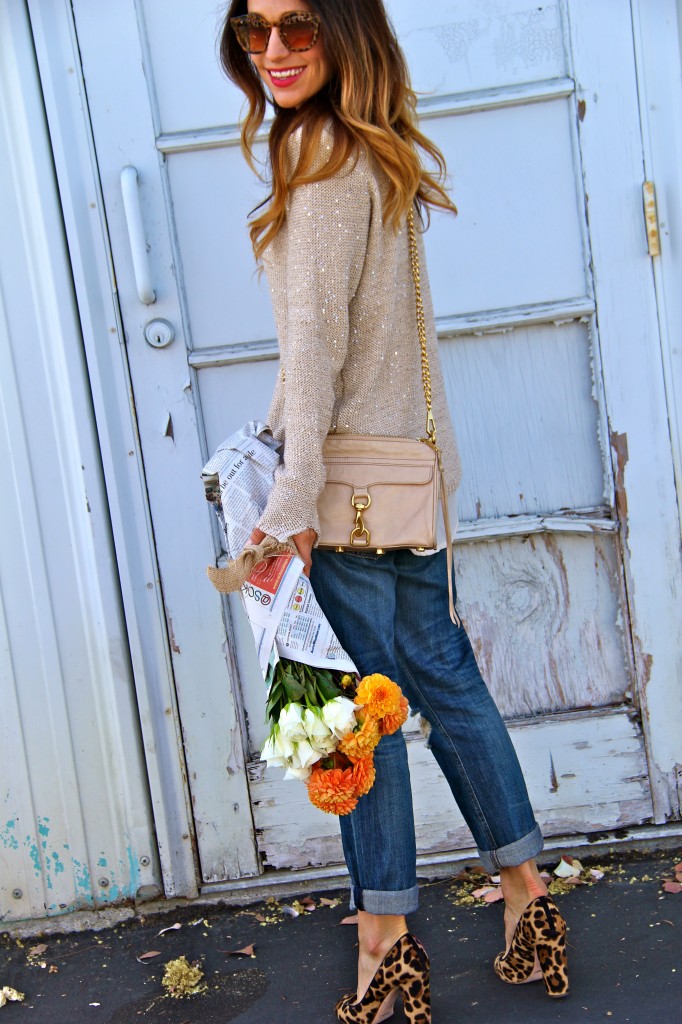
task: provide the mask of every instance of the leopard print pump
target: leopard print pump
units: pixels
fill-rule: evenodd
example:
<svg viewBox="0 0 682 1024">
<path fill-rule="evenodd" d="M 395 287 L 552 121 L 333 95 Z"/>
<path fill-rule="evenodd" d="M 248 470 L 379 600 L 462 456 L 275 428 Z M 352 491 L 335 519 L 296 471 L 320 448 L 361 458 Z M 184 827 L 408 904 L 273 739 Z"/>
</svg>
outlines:
<svg viewBox="0 0 682 1024">
<path fill-rule="evenodd" d="M 337 1019 L 344 1024 L 373 1024 L 386 998 L 398 988 L 403 1004 L 404 1015 L 409 1024 L 431 1024 L 430 991 L 430 967 L 427 954 L 419 942 L 410 934 L 404 934 L 391 948 L 382 962 L 362 999 L 358 1003 L 356 994 L 351 994 L 341 999 L 336 1006 Z"/>
<path fill-rule="evenodd" d="M 551 897 L 542 896 L 533 900 L 526 909 L 519 920 L 509 949 L 495 958 L 494 967 L 497 974 L 503 981 L 513 984 L 522 984 L 531 979 L 536 963 L 536 955 L 539 962 L 546 991 L 549 996 L 556 998 L 565 996 L 569 990 L 566 949 L 566 924 Z"/>
</svg>

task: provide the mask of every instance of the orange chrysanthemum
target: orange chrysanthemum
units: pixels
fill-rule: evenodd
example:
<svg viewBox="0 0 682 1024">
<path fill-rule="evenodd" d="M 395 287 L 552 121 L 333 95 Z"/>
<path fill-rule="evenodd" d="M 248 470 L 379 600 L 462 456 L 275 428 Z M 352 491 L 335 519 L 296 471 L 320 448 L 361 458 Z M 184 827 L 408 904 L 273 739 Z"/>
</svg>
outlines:
<svg viewBox="0 0 682 1024">
<path fill-rule="evenodd" d="M 377 745 L 381 737 L 379 722 L 372 715 L 366 714 L 360 728 L 344 736 L 340 741 L 337 749 L 354 763 L 369 756 Z"/>
<path fill-rule="evenodd" d="M 314 805 L 326 813 L 341 815 L 349 814 L 357 806 L 356 782 L 351 768 L 345 769 L 317 769 L 312 772 L 307 781 L 309 798 Z"/>
<path fill-rule="evenodd" d="M 357 797 L 361 797 L 368 793 L 374 783 L 376 774 L 373 755 L 371 755 L 358 761 L 353 765 L 352 772 L 355 783 L 355 792 Z"/>
<path fill-rule="evenodd" d="M 389 735 L 397 731 L 404 723 L 408 716 L 408 710 L 409 706 L 407 698 L 401 695 L 400 700 L 400 707 L 398 712 L 394 714 L 387 714 L 380 720 L 379 724 L 380 730 L 382 735 Z"/>
<path fill-rule="evenodd" d="M 394 715 L 400 712 L 400 703 L 401 691 L 399 686 L 387 677 L 378 673 L 363 677 L 359 685 L 355 699 L 356 703 L 363 705 L 368 714 L 380 719 L 387 715 Z"/>
</svg>

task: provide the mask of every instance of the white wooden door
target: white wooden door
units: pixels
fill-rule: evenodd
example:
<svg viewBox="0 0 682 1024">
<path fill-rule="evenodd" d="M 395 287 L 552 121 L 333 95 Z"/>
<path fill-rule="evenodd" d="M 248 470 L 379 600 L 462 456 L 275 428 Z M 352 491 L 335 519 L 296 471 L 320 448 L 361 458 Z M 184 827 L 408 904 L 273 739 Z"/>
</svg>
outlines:
<svg viewBox="0 0 682 1024">
<path fill-rule="evenodd" d="M 464 461 L 457 560 L 461 607 L 485 675 L 510 723 L 539 819 L 549 836 L 635 825 L 679 813 L 674 766 L 679 753 L 665 726 L 665 714 L 680 722 L 679 699 L 672 694 L 678 663 L 668 638 L 679 631 L 680 612 L 649 583 L 647 565 L 662 587 L 674 588 L 680 560 L 666 524 L 674 505 L 657 340 L 655 298 L 641 219 L 641 155 L 630 8 L 627 1 L 433 0 L 427 5 L 391 0 L 388 5 L 411 64 L 425 130 L 444 149 L 460 217 L 434 216 L 426 247 L 446 379 Z M 74 11 L 106 208 L 159 560 L 203 880 L 207 882 L 278 868 L 336 863 L 341 859 L 337 822 L 309 806 L 304 786 L 279 781 L 255 756 L 265 735 L 262 685 L 240 609 L 220 604 L 202 574 L 218 540 L 198 476 L 205 455 L 244 420 L 265 415 L 279 363 L 266 284 L 256 276 L 245 229 L 246 215 L 263 197 L 240 155 L 237 124 L 242 99 L 219 73 L 214 52 L 222 9 L 214 0 L 121 0 L 116 5 L 74 0 Z M 414 728 L 409 733 L 420 852 L 428 856 L 472 844 L 436 765 Z M 145 305 L 138 296 L 121 196 L 120 173 L 125 165 L 135 166 L 155 303 Z M 161 318 L 173 325 L 176 339 L 160 349 L 145 341 L 145 326 Z M 646 513 L 662 517 L 654 538 L 647 530 Z"/>
</svg>

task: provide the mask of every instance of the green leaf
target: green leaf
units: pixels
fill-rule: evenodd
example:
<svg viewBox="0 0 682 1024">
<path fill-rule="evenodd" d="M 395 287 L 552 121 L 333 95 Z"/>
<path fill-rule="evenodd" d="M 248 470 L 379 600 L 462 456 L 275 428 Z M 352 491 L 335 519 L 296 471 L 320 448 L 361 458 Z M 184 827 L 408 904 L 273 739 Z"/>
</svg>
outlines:
<svg viewBox="0 0 682 1024">
<path fill-rule="evenodd" d="M 329 674 L 329 679 L 318 677 L 318 689 L 323 698 L 324 702 L 331 700 L 338 696 L 342 695 L 342 691 L 338 688 Z"/>
<path fill-rule="evenodd" d="M 304 687 L 292 676 L 288 676 L 285 682 L 284 686 L 287 696 L 289 702 L 300 702 L 304 695 Z"/>
</svg>

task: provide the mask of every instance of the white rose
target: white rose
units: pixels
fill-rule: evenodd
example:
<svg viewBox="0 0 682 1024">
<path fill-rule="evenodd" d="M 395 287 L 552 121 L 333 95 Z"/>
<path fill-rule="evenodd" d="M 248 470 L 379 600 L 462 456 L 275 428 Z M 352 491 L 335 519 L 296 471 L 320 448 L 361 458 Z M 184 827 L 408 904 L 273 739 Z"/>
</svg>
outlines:
<svg viewBox="0 0 682 1024">
<path fill-rule="evenodd" d="M 279 741 L 279 737 L 271 734 L 268 738 L 263 746 L 260 756 L 261 760 L 265 761 L 271 766 L 278 767 L 282 767 L 286 766 L 288 758 L 282 749 Z"/>
<path fill-rule="evenodd" d="M 322 710 L 322 716 L 325 723 L 339 739 L 352 730 L 355 725 L 355 711 L 357 707 L 354 702 L 342 696 L 340 696 L 325 704 Z"/>
<path fill-rule="evenodd" d="M 280 733 L 292 742 L 297 742 L 306 738 L 306 732 L 303 725 L 302 716 L 303 710 L 300 704 L 294 703 L 289 703 L 281 712 L 279 718 Z"/>
<path fill-rule="evenodd" d="M 296 752 L 301 768 L 306 768 L 313 764 L 320 759 L 319 752 L 313 748 L 308 740 L 303 740 L 297 744 Z"/>
<path fill-rule="evenodd" d="M 284 780 L 294 779 L 304 781 L 310 776 L 312 770 L 310 767 L 298 768 L 289 767 L 284 776 Z"/>
<path fill-rule="evenodd" d="M 326 756 L 334 752 L 337 748 L 339 741 L 337 737 L 331 731 L 325 739 L 317 740 L 311 743 L 315 750 L 317 750 L 320 756 Z"/>
<path fill-rule="evenodd" d="M 313 746 L 319 746 L 321 742 L 326 741 L 332 734 L 330 729 L 321 718 L 319 714 L 307 707 L 303 713 L 302 721 L 308 738 Z"/>
<path fill-rule="evenodd" d="M 280 731 L 275 744 L 280 755 L 284 757 L 288 764 L 295 755 L 295 745 L 288 736 L 287 736 Z"/>
</svg>

